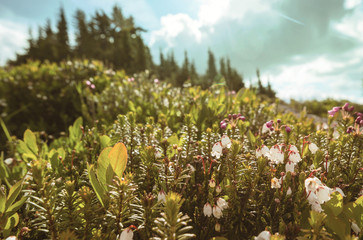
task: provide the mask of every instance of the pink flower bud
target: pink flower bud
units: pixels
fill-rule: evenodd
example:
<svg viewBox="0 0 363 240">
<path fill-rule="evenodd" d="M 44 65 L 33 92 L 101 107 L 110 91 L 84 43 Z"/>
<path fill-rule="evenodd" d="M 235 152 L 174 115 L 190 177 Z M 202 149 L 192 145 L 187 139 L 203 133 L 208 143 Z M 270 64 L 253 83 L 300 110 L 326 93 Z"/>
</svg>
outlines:
<svg viewBox="0 0 363 240">
<path fill-rule="evenodd" d="M 343 107 L 343 110 L 348 111 L 349 109 L 349 103 L 345 103 Z"/>
<path fill-rule="evenodd" d="M 291 128 L 288 126 L 286 126 L 285 129 L 286 132 L 289 133 L 291 132 Z"/>
</svg>

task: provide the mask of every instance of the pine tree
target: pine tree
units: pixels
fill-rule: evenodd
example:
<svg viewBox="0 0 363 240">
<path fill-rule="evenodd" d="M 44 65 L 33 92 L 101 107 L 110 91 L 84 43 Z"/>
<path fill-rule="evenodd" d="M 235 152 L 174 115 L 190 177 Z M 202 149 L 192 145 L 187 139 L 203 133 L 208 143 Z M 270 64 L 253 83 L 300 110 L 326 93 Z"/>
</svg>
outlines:
<svg viewBox="0 0 363 240">
<path fill-rule="evenodd" d="M 136 72 L 143 71 L 146 69 L 146 61 L 145 46 L 144 46 L 142 38 L 139 36 L 137 36 L 136 39 L 136 50 L 137 54 L 136 59 Z"/>
<path fill-rule="evenodd" d="M 206 77 L 208 82 L 212 83 L 214 79 L 217 75 L 217 71 L 215 63 L 215 59 L 214 55 L 210 49 L 208 51 L 208 65 L 206 73 Z"/>
<path fill-rule="evenodd" d="M 93 55 L 90 53 L 94 50 L 91 49 L 90 43 L 91 39 L 89 38 L 91 37 L 89 32 L 85 14 L 83 11 L 79 10 L 78 9 L 75 15 L 76 27 L 77 28 L 76 33 L 76 39 L 75 56 L 79 57 L 80 58 L 89 58 Z"/>
<path fill-rule="evenodd" d="M 57 25 L 57 29 L 58 31 L 56 35 L 57 43 L 57 53 L 56 60 L 59 61 L 66 59 L 70 54 L 69 40 L 68 36 L 67 27 L 67 23 L 63 7 L 60 8 L 59 20 Z"/>
<path fill-rule="evenodd" d="M 189 62 L 186 50 L 184 53 L 184 61 L 181 70 L 178 75 L 176 81 L 176 83 L 178 87 L 182 87 L 184 83 L 188 80 L 189 76 Z"/>
</svg>

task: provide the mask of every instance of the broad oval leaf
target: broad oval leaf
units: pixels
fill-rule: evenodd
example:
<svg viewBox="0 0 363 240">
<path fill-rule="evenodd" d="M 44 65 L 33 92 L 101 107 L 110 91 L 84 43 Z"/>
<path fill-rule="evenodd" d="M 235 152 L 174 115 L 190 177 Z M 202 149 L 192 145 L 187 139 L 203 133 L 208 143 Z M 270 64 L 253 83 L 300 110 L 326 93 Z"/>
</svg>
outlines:
<svg viewBox="0 0 363 240">
<path fill-rule="evenodd" d="M 36 138 L 35 135 L 31 130 L 27 129 L 24 133 L 24 141 L 28 148 L 36 155 L 38 155 L 38 147 L 36 142 Z"/>
<path fill-rule="evenodd" d="M 121 178 L 124 171 L 126 167 L 127 161 L 127 150 L 124 144 L 122 143 L 117 143 L 112 149 L 109 154 L 110 163 L 113 170 L 118 177 Z"/>
</svg>

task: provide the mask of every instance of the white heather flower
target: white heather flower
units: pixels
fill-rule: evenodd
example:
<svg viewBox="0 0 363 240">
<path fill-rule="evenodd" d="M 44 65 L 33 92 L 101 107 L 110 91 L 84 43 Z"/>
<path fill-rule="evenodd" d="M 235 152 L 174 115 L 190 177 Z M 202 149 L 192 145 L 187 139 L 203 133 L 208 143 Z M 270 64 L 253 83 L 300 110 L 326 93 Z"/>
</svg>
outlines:
<svg viewBox="0 0 363 240">
<path fill-rule="evenodd" d="M 284 153 L 280 150 L 280 146 L 278 145 L 273 145 L 275 146 L 271 147 L 270 152 L 270 160 L 276 164 L 283 163 L 284 161 Z"/>
<path fill-rule="evenodd" d="M 133 235 L 134 235 L 132 230 L 129 226 L 128 228 L 125 228 L 121 234 L 119 240 L 131 240 L 133 239 Z"/>
<path fill-rule="evenodd" d="M 219 206 L 215 205 L 213 207 L 213 216 L 218 219 L 222 217 L 223 215 L 222 210 Z"/>
<path fill-rule="evenodd" d="M 19 239 L 15 236 L 9 236 L 9 237 L 4 240 L 17 240 Z"/>
<path fill-rule="evenodd" d="M 224 210 L 224 209 L 228 208 L 228 203 L 222 198 L 218 198 L 217 203 L 217 205 L 222 209 L 220 210 Z"/>
<path fill-rule="evenodd" d="M 289 187 L 286 193 L 286 195 L 291 195 L 292 193 L 291 187 Z"/>
<path fill-rule="evenodd" d="M 208 202 L 204 205 L 203 210 L 204 216 L 206 216 L 211 217 L 212 213 L 212 208 L 211 206 Z"/>
<path fill-rule="evenodd" d="M 160 201 L 165 202 L 166 200 L 165 196 L 166 198 L 166 196 L 165 192 L 163 190 L 159 190 L 161 191 L 158 193 L 158 201 Z"/>
<path fill-rule="evenodd" d="M 310 204 L 313 204 L 317 202 L 317 197 L 315 193 L 316 192 L 312 192 L 308 193 L 307 201 L 308 200 Z"/>
<path fill-rule="evenodd" d="M 315 143 L 310 143 L 309 145 L 309 149 L 314 155 L 318 149 L 319 149 Z"/>
<path fill-rule="evenodd" d="M 220 142 L 216 142 L 218 143 L 215 143 L 212 149 L 211 155 L 216 157 L 218 160 L 222 154 L 222 144 Z"/>
<path fill-rule="evenodd" d="M 351 227 L 353 231 L 354 231 L 356 235 L 360 235 L 358 234 L 362 231 L 361 230 L 357 224 L 353 222 L 352 221 Z"/>
<path fill-rule="evenodd" d="M 331 189 L 329 187 L 325 186 L 319 186 L 316 190 L 316 195 L 319 203 L 322 204 L 325 202 L 330 200 L 331 199 L 330 196 Z"/>
<path fill-rule="evenodd" d="M 218 184 L 218 186 L 216 186 L 216 192 L 219 193 L 223 190 L 221 188 Z"/>
<path fill-rule="evenodd" d="M 216 186 L 216 181 L 215 183 L 214 179 L 212 179 L 209 181 L 209 185 L 212 189 L 213 188 Z"/>
<path fill-rule="evenodd" d="M 162 156 L 160 151 L 155 151 L 155 158 L 161 158 L 161 156 Z"/>
<path fill-rule="evenodd" d="M 333 190 L 335 193 L 335 191 L 340 193 L 342 196 L 342 197 L 346 197 L 346 196 L 342 190 L 341 188 L 337 187 L 336 186 Z"/>
<path fill-rule="evenodd" d="M 262 231 L 256 238 L 255 236 L 255 240 L 270 240 L 271 236 L 271 233 L 268 231 Z"/>
<path fill-rule="evenodd" d="M 289 160 L 295 163 L 297 163 L 301 161 L 302 160 L 300 154 L 298 152 L 290 151 L 289 156 Z"/>
<path fill-rule="evenodd" d="M 221 139 L 221 141 L 222 147 L 226 148 L 230 148 L 232 143 L 231 142 L 230 138 L 226 135 L 223 135 Z"/>
<path fill-rule="evenodd" d="M 324 210 L 320 207 L 322 206 L 317 202 L 314 202 L 310 205 L 312 206 L 312 210 L 317 212 L 321 212 Z"/>
<path fill-rule="evenodd" d="M 272 179 L 271 180 L 271 188 L 281 188 L 280 180 L 275 177 Z"/>
<path fill-rule="evenodd" d="M 295 166 L 293 162 L 289 161 L 288 161 L 285 166 L 286 173 L 289 172 L 293 173 L 294 171 L 294 166 Z"/>
<path fill-rule="evenodd" d="M 294 145 L 290 145 L 289 148 L 290 151 L 294 152 L 299 153 L 299 152 L 296 146 Z"/>
<path fill-rule="evenodd" d="M 259 147 L 256 151 L 256 156 L 257 154 L 260 155 L 256 157 L 259 157 L 264 156 L 269 158 L 270 156 L 270 151 L 268 147 L 264 145 L 262 145 L 260 149 Z M 258 150 L 258 154 L 257 152 Z"/>
<path fill-rule="evenodd" d="M 315 192 L 315 191 L 318 187 L 322 185 L 321 181 L 318 178 L 314 177 L 310 177 L 305 180 L 305 186 L 307 194 L 309 194 L 309 192 Z"/>
<path fill-rule="evenodd" d="M 271 132 L 271 129 L 267 127 L 267 123 L 265 123 L 262 128 L 262 134 L 269 133 Z"/>
<path fill-rule="evenodd" d="M 8 165 L 11 165 L 13 163 L 14 159 L 12 158 L 8 158 L 4 160 L 4 163 Z"/>
<path fill-rule="evenodd" d="M 215 230 L 216 232 L 220 232 L 221 228 L 221 225 L 218 223 L 216 223 L 215 226 Z"/>
<path fill-rule="evenodd" d="M 333 134 L 333 138 L 336 139 L 338 139 L 340 135 L 338 131 L 336 130 L 334 130 Z"/>
<path fill-rule="evenodd" d="M 325 161 L 323 164 L 324 168 L 326 171 L 327 173 L 328 171 L 330 166 L 330 162 Z"/>
</svg>

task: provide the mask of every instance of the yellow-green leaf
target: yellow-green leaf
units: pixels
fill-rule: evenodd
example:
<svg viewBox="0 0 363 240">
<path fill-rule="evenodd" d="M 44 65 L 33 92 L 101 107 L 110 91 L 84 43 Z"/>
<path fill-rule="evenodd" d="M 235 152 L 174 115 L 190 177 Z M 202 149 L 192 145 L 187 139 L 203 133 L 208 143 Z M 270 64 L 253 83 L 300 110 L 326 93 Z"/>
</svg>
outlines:
<svg viewBox="0 0 363 240">
<path fill-rule="evenodd" d="M 112 149 L 109 154 L 110 163 L 113 170 L 118 177 L 121 178 L 124 171 L 126 167 L 127 161 L 127 150 L 124 144 L 122 143 L 117 143 Z"/>
<path fill-rule="evenodd" d="M 28 148 L 36 155 L 38 155 L 38 147 L 36 142 L 36 138 L 35 135 L 31 130 L 27 129 L 24 133 L 24 141 Z"/>
</svg>

